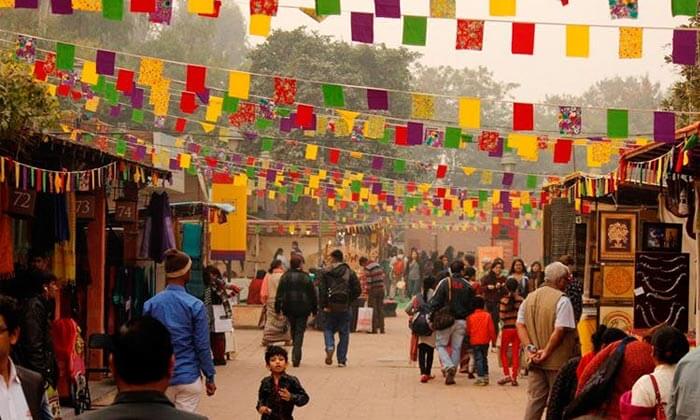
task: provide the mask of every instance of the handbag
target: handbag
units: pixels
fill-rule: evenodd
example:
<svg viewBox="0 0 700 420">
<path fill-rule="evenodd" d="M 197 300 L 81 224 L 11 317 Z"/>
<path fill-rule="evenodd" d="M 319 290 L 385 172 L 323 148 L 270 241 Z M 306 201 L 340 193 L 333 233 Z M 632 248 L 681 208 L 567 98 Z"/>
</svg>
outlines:
<svg viewBox="0 0 700 420">
<path fill-rule="evenodd" d="M 656 403 L 655 405 L 656 413 L 656 417 L 655 415 L 656 420 L 667 420 L 664 404 L 661 399 L 660 393 L 657 380 L 653 374 L 651 374 L 650 377 L 655 393 L 655 399 Z"/>
<path fill-rule="evenodd" d="M 367 306 L 367 303 L 365 303 L 365 306 L 358 308 L 358 314 L 357 325 L 356 332 L 372 332 L 372 328 L 373 308 Z"/>
<path fill-rule="evenodd" d="M 451 311 L 450 305 L 451 303 L 451 278 L 447 277 L 448 299 L 446 303 L 439 309 L 433 312 L 430 319 L 433 331 L 438 331 L 446 329 L 451 327 L 455 322 L 455 318 Z"/>
</svg>

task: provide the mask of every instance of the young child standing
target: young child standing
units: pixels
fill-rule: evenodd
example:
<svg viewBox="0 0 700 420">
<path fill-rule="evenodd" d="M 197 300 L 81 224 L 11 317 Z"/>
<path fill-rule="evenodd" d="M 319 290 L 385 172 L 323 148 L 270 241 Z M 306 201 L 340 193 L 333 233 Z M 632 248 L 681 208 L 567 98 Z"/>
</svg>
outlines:
<svg viewBox="0 0 700 420">
<path fill-rule="evenodd" d="M 523 300 L 519 293 L 519 283 L 516 279 L 511 277 L 506 282 L 506 287 L 507 295 L 502 298 L 499 306 L 500 318 L 503 324 L 500 352 L 501 360 L 505 376 L 497 382 L 500 386 L 509 383 L 513 386 L 519 386 L 517 381 L 519 366 L 520 340 L 517 333 L 516 326 L 517 313 Z M 512 346 L 511 351 L 511 363 L 507 355 L 509 345 Z"/>
<path fill-rule="evenodd" d="M 284 348 L 277 346 L 269 346 L 265 354 L 265 360 L 267 367 L 270 371 L 271 375 L 262 379 L 258 394 L 258 400 L 256 408 L 262 420 L 293 420 L 292 412 L 295 406 L 301 407 L 308 403 L 309 397 L 297 378 L 293 376 L 286 374 L 286 369 L 288 362 L 288 353 Z"/>
<path fill-rule="evenodd" d="M 484 298 L 480 296 L 476 296 L 473 300 L 475 310 L 467 319 L 467 331 L 472 349 L 474 354 L 475 365 L 478 377 L 474 384 L 478 386 L 485 386 L 489 384 L 488 367 L 488 353 L 489 343 L 496 340 L 496 333 L 492 318 L 489 312 L 484 310 L 485 304 Z"/>
</svg>

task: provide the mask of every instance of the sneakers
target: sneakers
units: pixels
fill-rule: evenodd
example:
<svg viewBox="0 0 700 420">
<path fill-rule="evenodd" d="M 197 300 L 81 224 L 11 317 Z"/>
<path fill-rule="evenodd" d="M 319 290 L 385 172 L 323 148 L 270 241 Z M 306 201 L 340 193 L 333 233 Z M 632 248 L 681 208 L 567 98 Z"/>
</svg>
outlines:
<svg viewBox="0 0 700 420">
<path fill-rule="evenodd" d="M 505 377 L 497 381 L 498 385 L 504 385 L 512 382 L 512 379 L 509 377 Z"/>
<path fill-rule="evenodd" d="M 455 379 L 456 369 L 457 368 L 453 367 L 446 370 L 446 375 L 445 384 L 447 385 L 451 385 L 455 384 Z"/>
<path fill-rule="evenodd" d="M 430 379 L 428 375 L 421 375 L 420 380 L 421 383 L 427 383 L 429 380 Z"/>
<path fill-rule="evenodd" d="M 333 354 L 333 350 L 326 350 L 326 354 L 325 363 L 327 365 L 331 365 L 332 363 Z"/>
<path fill-rule="evenodd" d="M 490 379 L 486 378 L 479 377 L 474 383 L 474 385 L 479 386 L 485 386 L 489 385 L 489 380 Z"/>
<path fill-rule="evenodd" d="M 343 368 L 347 366 L 345 362 L 339 362 L 338 365 L 339 368 Z"/>
<path fill-rule="evenodd" d="M 512 387 L 513 386 L 517 386 L 519 385 L 517 379 L 513 379 L 511 382 Z"/>
</svg>

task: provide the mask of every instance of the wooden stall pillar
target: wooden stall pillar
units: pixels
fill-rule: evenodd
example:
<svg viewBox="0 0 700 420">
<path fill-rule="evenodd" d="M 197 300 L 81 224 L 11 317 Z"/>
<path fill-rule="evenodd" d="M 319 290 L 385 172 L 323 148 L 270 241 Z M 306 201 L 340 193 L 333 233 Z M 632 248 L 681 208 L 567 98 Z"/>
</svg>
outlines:
<svg viewBox="0 0 700 420">
<path fill-rule="evenodd" d="M 95 219 L 88 224 L 87 238 L 90 275 L 91 280 L 87 292 L 87 325 L 86 340 L 91 334 L 104 333 L 105 307 L 105 272 L 106 250 L 106 204 L 104 191 L 97 191 L 95 202 Z M 89 367 L 99 367 L 103 365 L 103 355 L 101 350 L 90 350 L 88 359 Z"/>
</svg>

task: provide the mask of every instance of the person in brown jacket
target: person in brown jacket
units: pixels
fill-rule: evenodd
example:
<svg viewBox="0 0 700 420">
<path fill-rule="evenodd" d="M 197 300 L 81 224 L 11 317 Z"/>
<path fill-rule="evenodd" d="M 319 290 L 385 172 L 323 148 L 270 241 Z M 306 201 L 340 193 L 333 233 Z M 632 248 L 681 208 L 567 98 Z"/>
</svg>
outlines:
<svg viewBox="0 0 700 420">
<path fill-rule="evenodd" d="M 545 267 L 545 282 L 543 286 L 531 293 L 519 308 L 516 326 L 521 343 L 525 347 L 530 367 L 528 386 L 528 402 L 524 418 L 528 420 L 539 420 L 545 408 L 550 390 L 559 369 L 575 354 L 576 338 L 575 320 L 571 301 L 563 294 L 570 279 L 568 268 L 559 261 Z"/>
</svg>

